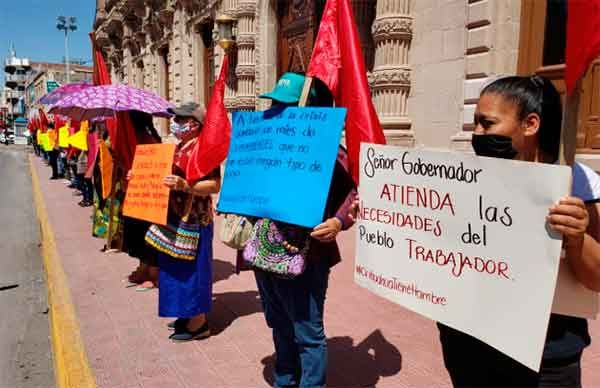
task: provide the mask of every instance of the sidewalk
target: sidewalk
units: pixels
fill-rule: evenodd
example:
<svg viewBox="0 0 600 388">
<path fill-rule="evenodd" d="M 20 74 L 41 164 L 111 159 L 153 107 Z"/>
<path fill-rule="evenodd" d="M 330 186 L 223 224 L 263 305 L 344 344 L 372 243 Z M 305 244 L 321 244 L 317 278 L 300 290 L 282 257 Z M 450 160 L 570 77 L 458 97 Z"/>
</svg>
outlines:
<svg viewBox="0 0 600 388">
<path fill-rule="evenodd" d="M 253 276 L 249 271 L 235 276 L 235 252 L 214 240 L 214 308 L 209 317 L 213 336 L 206 340 L 180 344 L 171 343 L 165 324 L 170 320 L 157 318 L 157 291 L 139 293 L 133 288 L 125 288 L 124 278 L 137 266 L 136 261 L 124 254 L 107 254 L 100 252 L 104 241 L 91 237 L 90 208 L 77 207 L 78 197 L 73 197 L 64 180 L 50 181 L 48 167 L 38 158 L 34 158 L 33 167 L 37 171 L 50 222 L 53 226 L 57 248 L 67 277 L 85 348 L 97 385 L 102 388 L 264 387 L 272 384 L 273 347 L 270 332 L 265 323 Z M 353 232 L 346 232 L 340 237 L 344 261 L 333 269 L 326 306 L 326 329 L 329 340 L 329 368 L 328 385 L 332 387 L 368 386 L 387 387 L 449 387 L 450 383 L 443 365 L 437 330 L 433 322 L 373 295 L 353 283 Z M 583 368 L 584 387 L 600 387 L 600 321 L 591 321 L 590 325 L 595 344 L 586 350 Z"/>
</svg>

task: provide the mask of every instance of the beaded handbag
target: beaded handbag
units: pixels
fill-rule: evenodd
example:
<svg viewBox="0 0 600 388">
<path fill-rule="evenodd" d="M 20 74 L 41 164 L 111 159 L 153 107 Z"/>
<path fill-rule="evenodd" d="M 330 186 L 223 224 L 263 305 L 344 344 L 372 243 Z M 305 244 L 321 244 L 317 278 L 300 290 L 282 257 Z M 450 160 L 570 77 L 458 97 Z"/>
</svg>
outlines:
<svg viewBox="0 0 600 388">
<path fill-rule="evenodd" d="M 269 272 L 288 278 L 293 278 L 303 273 L 306 266 L 306 257 L 308 252 L 310 239 L 309 233 L 309 229 L 278 222 L 265 218 L 259 220 L 255 223 L 251 237 L 246 243 L 243 253 L 244 260 L 254 268 Z"/>
<path fill-rule="evenodd" d="M 167 223 L 165 226 L 153 224 L 150 226 L 145 236 L 146 243 L 158 251 L 177 259 L 188 260 L 195 260 L 200 239 L 200 225 L 187 223 L 193 200 L 193 196 L 191 194 L 186 205 L 185 214 L 176 225 Z"/>
</svg>

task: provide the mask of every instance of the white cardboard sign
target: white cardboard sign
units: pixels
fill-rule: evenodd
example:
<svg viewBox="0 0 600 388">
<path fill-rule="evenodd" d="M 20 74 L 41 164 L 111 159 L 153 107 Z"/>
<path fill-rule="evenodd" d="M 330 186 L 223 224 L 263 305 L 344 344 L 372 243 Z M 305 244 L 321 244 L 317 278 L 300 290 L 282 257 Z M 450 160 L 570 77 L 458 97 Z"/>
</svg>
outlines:
<svg viewBox="0 0 600 388">
<path fill-rule="evenodd" d="M 545 221 L 550 206 L 569 192 L 571 170 L 567 167 L 485 158 L 445 151 L 419 150 L 362 143 L 359 193 L 361 202 L 357 234 L 355 282 L 373 292 L 420 314 L 478 338 L 534 370 L 539 370 L 556 283 L 562 241 L 561 236 L 550 232 Z"/>
</svg>

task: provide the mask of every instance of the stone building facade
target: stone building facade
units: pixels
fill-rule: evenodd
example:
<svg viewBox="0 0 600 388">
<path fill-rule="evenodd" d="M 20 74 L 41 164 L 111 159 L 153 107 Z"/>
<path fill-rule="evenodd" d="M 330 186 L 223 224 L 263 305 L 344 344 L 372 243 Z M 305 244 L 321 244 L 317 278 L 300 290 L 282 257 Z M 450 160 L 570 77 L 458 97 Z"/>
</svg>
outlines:
<svg viewBox="0 0 600 388">
<path fill-rule="evenodd" d="M 524 44 L 550 48 L 556 38 L 543 33 L 549 29 L 558 30 L 555 23 L 565 23 L 566 19 L 552 22 L 554 13 L 545 3 L 564 6 L 565 0 L 350 0 L 358 27 L 374 103 L 390 143 L 469 150 L 474 109 L 481 86 L 498 75 L 519 73 L 562 74 L 559 67 L 526 65 L 533 49 L 520 49 Z M 153 90 L 175 103 L 193 100 L 206 103 L 223 54 L 216 42 L 217 37 L 216 16 L 224 14 L 235 18 L 234 34 L 236 42 L 226 96 L 226 104 L 229 110 L 266 109 L 266 103 L 255 96 L 270 89 L 284 71 L 304 71 L 308 63 L 325 0 L 97 0 L 95 28 L 98 42 L 107 59 L 114 80 Z M 600 124 L 598 124 L 598 148 L 583 147 L 581 152 L 592 155 L 600 150 Z M 530 28 L 532 18 L 542 27 L 541 32 Z M 594 146 L 595 132 L 588 136 Z"/>
</svg>

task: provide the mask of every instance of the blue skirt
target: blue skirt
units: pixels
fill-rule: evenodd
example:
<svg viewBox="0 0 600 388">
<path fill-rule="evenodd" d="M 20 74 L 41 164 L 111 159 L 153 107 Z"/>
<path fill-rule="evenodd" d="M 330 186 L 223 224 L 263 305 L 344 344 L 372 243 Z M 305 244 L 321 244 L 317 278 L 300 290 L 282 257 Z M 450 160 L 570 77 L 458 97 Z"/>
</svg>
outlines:
<svg viewBox="0 0 600 388">
<path fill-rule="evenodd" d="M 213 230 L 213 223 L 201 228 L 199 247 L 195 260 L 191 261 L 176 259 L 159 252 L 158 261 L 160 270 L 159 283 L 159 317 L 190 318 L 202 313 L 207 313 L 211 310 L 212 302 L 212 262 L 213 254 L 212 250 Z"/>
</svg>

